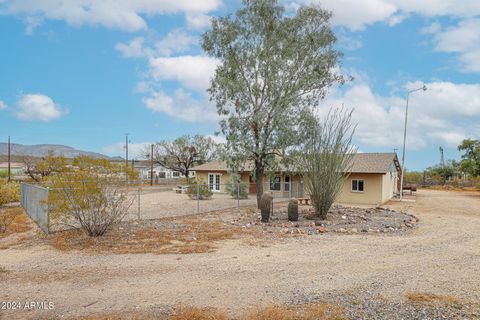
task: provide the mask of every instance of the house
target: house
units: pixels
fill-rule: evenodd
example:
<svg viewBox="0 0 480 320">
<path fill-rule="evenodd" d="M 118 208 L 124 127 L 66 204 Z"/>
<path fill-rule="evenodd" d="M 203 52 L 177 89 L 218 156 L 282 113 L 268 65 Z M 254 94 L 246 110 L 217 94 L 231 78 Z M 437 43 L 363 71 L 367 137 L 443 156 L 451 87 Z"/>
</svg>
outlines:
<svg viewBox="0 0 480 320">
<path fill-rule="evenodd" d="M 163 179 L 174 179 L 185 178 L 185 175 L 178 171 L 173 170 L 169 169 L 157 164 L 154 164 L 153 169 L 153 177 L 155 182 L 157 183 Z M 148 161 L 139 161 L 134 163 L 134 167 L 139 173 L 139 178 L 142 180 L 150 180 L 151 170 L 151 163 Z M 195 172 L 190 172 L 190 177 L 195 177 Z"/>
<path fill-rule="evenodd" d="M 11 162 L 10 165 L 11 174 L 13 175 L 16 174 L 22 174 L 25 172 L 26 168 L 25 164 L 18 162 Z M 8 162 L 0 162 L 0 171 L 7 171 L 8 169 Z"/>
<path fill-rule="evenodd" d="M 344 184 L 337 202 L 347 204 L 378 205 L 384 203 L 399 193 L 401 169 L 396 153 L 358 153 L 354 155 L 352 168 L 351 172 Z M 285 169 L 267 173 L 264 178 L 264 190 L 273 192 L 274 197 L 304 197 L 304 192 L 302 177 L 297 173 L 289 171 Z M 208 184 L 210 189 L 214 192 L 226 192 L 225 188 L 230 179 L 231 171 L 225 162 L 218 161 L 214 161 L 197 166 L 192 169 L 196 172 L 197 178 Z M 256 193 L 256 184 L 252 177 L 253 164 L 250 163 L 245 165 L 243 169 L 239 171 L 242 182 L 248 183 L 249 187 L 249 193 Z"/>
</svg>

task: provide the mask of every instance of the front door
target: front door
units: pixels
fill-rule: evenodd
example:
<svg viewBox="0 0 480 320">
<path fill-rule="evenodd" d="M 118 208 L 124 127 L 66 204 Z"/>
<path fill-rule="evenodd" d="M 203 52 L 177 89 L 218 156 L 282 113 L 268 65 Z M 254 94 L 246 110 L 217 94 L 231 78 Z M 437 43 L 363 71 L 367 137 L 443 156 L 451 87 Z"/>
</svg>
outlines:
<svg viewBox="0 0 480 320">
<path fill-rule="evenodd" d="M 221 179 L 221 175 L 220 174 L 211 173 L 208 175 L 208 179 L 209 189 L 213 192 L 220 192 Z"/>
</svg>

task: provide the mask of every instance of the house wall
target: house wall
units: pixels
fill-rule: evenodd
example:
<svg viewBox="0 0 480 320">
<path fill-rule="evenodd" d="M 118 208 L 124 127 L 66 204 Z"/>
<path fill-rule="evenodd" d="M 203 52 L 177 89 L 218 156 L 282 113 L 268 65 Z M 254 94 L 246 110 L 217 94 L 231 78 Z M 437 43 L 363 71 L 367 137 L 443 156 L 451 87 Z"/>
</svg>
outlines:
<svg viewBox="0 0 480 320">
<path fill-rule="evenodd" d="M 383 189 L 384 185 L 384 180 L 383 178 L 384 174 L 364 174 L 352 173 L 346 180 L 344 184 L 340 195 L 336 202 L 338 203 L 353 204 L 376 205 L 383 203 L 384 195 Z M 359 179 L 364 180 L 364 192 L 355 192 L 351 190 L 352 179 Z"/>
<path fill-rule="evenodd" d="M 382 203 L 386 202 L 392 198 L 397 191 L 398 193 L 397 186 L 398 176 L 396 172 L 391 172 L 384 174 L 382 178 L 383 180 L 383 186 L 382 191 L 383 189 L 382 198 Z"/>
</svg>

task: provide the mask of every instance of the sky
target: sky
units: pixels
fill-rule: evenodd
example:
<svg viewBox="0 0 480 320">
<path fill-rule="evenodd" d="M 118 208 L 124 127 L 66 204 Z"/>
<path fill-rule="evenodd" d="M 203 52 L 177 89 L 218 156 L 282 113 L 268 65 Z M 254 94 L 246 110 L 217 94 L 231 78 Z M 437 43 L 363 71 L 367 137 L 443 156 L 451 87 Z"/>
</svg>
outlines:
<svg viewBox="0 0 480 320">
<path fill-rule="evenodd" d="M 209 27 L 211 17 L 235 13 L 242 2 L 229 0 L 104 0 L 0 0 L 0 141 L 6 141 L 9 134 L 14 142 L 24 144 L 64 144 L 80 149 L 104 153 L 113 156 L 124 154 L 125 133 L 129 134 L 131 155 L 137 158 L 143 145 L 164 139 L 173 139 L 184 134 L 214 135 L 218 128 L 218 117 L 206 91 L 218 61 L 205 55 L 200 46 L 200 37 Z M 406 93 L 425 84 L 428 90 L 410 93 L 406 157 L 406 168 L 419 171 L 440 161 L 439 147 L 445 148 L 445 159 L 457 159 L 461 156 L 455 147 L 465 138 L 480 139 L 480 0 L 296 0 L 279 2 L 286 7 L 287 14 L 292 14 L 302 5 L 318 5 L 332 12 L 332 27 L 337 37 L 336 47 L 343 52 L 341 72 L 355 79 L 340 87 L 333 87 L 318 107 L 321 112 L 342 105 L 354 109 L 353 122 L 357 125 L 354 142 L 362 152 L 397 152 L 401 157 L 406 99 Z"/>
</svg>

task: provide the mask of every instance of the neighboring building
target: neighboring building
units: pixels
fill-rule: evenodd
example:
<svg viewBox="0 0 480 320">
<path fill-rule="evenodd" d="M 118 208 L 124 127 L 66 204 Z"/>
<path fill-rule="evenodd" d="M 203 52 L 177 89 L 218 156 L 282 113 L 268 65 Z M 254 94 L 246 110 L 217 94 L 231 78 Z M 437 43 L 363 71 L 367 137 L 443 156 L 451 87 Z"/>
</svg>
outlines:
<svg viewBox="0 0 480 320">
<path fill-rule="evenodd" d="M 377 205 L 384 203 L 390 199 L 399 192 L 401 169 L 396 153 L 357 153 L 354 157 L 352 169 L 351 173 L 345 182 L 337 202 L 342 203 L 354 204 Z M 285 170 L 281 170 L 276 172 L 271 172 L 265 175 L 264 179 L 265 183 L 264 190 L 272 192 L 275 197 L 304 197 L 303 182 L 299 174 Z M 196 173 L 198 178 L 209 184 L 210 189 L 214 192 L 225 192 L 225 186 L 229 181 L 231 172 L 228 168 L 225 162 L 214 161 L 192 168 Z M 256 185 L 251 176 L 253 168 L 253 164 L 248 164 L 239 173 L 243 182 L 249 183 L 249 193 L 256 193 Z"/>
<path fill-rule="evenodd" d="M 26 168 L 24 164 L 19 162 L 12 162 L 10 163 L 11 173 L 12 175 L 17 174 L 22 174 L 25 172 Z M 8 162 L 0 162 L 0 171 L 7 171 L 8 169 Z"/>
<path fill-rule="evenodd" d="M 162 180 L 171 179 L 186 178 L 181 172 L 169 169 L 157 164 L 154 164 L 153 169 L 153 177 L 155 182 L 157 183 Z M 134 163 L 134 168 L 138 170 L 140 176 L 138 177 L 142 180 L 150 180 L 151 172 L 151 166 L 150 162 L 146 161 L 142 161 Z M 195 172 L 190 171 L 190 177 L 195 177 Z"/>
</svg>

